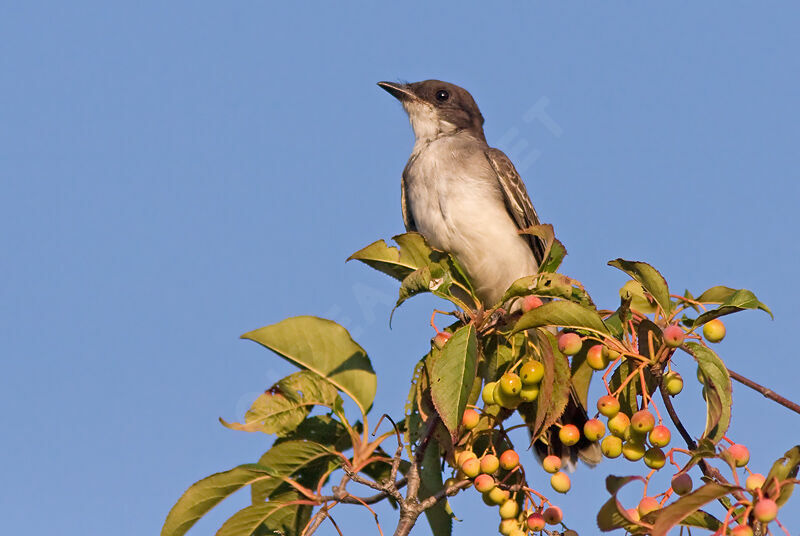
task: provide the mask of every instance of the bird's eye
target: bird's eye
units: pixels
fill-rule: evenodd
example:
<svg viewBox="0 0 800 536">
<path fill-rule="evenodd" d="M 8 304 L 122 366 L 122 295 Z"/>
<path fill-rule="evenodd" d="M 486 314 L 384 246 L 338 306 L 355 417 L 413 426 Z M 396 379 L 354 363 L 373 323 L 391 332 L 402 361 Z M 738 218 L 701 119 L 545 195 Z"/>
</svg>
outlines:
<svg viewBox="0 0 800 536">
<path fill-rule="evenodd" d="M 436 93 L 435 98 L 436 96 L 437 101 L 442 102 L 447 101 L 449 98 L 449 92 L 443 89 L 441 89 Z"/>
</svg>

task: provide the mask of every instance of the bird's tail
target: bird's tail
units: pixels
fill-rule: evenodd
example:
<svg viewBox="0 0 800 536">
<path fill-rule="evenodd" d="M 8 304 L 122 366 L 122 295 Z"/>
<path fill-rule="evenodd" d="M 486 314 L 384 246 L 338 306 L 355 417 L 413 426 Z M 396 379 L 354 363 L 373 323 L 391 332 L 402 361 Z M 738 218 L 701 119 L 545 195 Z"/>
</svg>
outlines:
<svg viewBox="0 0 800 536">
<path fill-rule="evenodd" d="M 567 468 L 570 472 L 574 472 L 578 459 L 593 467 L 601 461 L 602 455 L 599 443 L 589 441 L 582 434 L 578 443 L 571 446 L 564 445 L 559 438 L 559 425 L 553 425 L 545 432 L 543 436 L 534 442 L 534 449 L 540 461 L 550 454 L 561 458 L 563 467 Z M 567 406 L 559 421 L 560 424 L 574 424 L 581 432 L 588 419 L 587 412 L 578 400 L 574 392 L 571 393 Z"/>
</svg>

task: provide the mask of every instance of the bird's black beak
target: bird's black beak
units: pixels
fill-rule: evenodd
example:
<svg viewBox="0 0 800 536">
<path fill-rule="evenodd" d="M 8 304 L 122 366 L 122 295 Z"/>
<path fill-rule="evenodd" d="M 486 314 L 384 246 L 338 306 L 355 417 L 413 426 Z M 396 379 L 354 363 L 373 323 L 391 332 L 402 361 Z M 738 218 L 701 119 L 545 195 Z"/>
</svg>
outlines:
<svg viewBox="0 0 800 536">
<path fill-rule="evenodd" d="M 402 102 L 408 100 L 415 99 L 416 97 L 413 92 L 409 89 L 408 85 L 382 81 L 377 83 L 377 85 Z"/>
</svg>

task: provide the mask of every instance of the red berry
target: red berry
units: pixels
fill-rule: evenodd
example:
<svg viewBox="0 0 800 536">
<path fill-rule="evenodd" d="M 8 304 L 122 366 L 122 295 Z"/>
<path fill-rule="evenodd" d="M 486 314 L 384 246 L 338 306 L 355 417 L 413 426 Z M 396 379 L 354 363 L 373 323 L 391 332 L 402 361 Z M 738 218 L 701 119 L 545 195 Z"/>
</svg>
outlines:
<svg viewBox="0 0 800 536">
<path fill-rule="evenodd" d="M 685 333 L 682 328 L 677 325 L 670 325 L 663 330 L 663 336 L 665 344 L 669 347 L 674 348 L 680 346 L 683 342 L 685 337 Z"/>
<path fill-rule="evenodd" d="M 731 530 L 731 536 L 753 536 L 754 533 L 750 527 L 746 525 L 739 525 Z"/>
<path fill-rule="evenodd" d="M 587 352 L 586 361 L 591 368 L 595 370 L 603 370 L 608 366 L 608 362 L 604 348 L 600 343 L 589 348 Z"/>
<path fill-rule="evenodd" d="M 610 395 L 606 395 L 599 398 L 597 402 L 597 406 L 599 413 L 609 418 L 613 417 L 618 413 L 620 409 L 620 405 L 618 399 Z"/>
<path fill-rule="evenodd" d="M 648 514 L 661 508 L 660 504 L 657 500 L 652 497 L 644 497 L 638 505 L 637 509 L 639 514 L 643 517 Z"/>
<path fill-rule="evenodd" d="M 625 414 L 620 412 L 608 420 L 608 429 L 612 434 L 621 438 L 624 438 L 631 424 L 629 417 Z"/>
<path fill-rule="evenodd" d="M 647 433 L 654 429 L 655 423 L 655 417 L 647 410 L 641 410 L 633 414 L 630 420 L 631 426 L 634 430 L 640 433 Z"/>
<path fill-rule="evenodd" d="M 509 449 L 502 453 L 499 460 L 501 467 L 506 470 L 511 470 L 515 468 L 519 463 L 519 456 L 513 449 Z"/>
<path fill-rule="evenodd" d="M 523 298 L 522 304 L 522 308 L 523 312 L 527 312 L 542 305 L 543 303 L 541 299 L 536 296 L 528 295 Z"/>
<path fill-rule="evenodd" d="M 433 343 L 436 348 L 440 350 L 444 347 L 445 343 L 451 338 L 452 334 L 445 332 L 438 332 L 433 339 Z"/>
<path fill-rule="evenodd" d="M 584 424 L 583 431 L 585 437 L 590 441 L 597 441 L 602 438 L 605 434 L 606 429 L 604 424 L 598 419 L 590 419 Z"/>
<path fill-rule="evenodd" d="M 656 425 L 653 429 L 649 434 L 649 438 L 650 442 L 653 446 L 660 447 L 664 447 L 668 445 L 671 439 L 671 434 L 668 428 L 662 425 Z"/>
<path fill-rule="evenodd" d="M 571 332 L 563 333 L 558 337 L 558 347 L 561 352 L 568 356 L 576 355 L 580 351 L 582 344 L 581 338 L 578 334 Z"/>
<path fill-rule="evenodd" d="M 778 509 L 777 504 L 771 499 L 764 498 L 759 500 L 755 505 L 753 511 L 756 518 L 763 523 L 767 523 L 770 522 L 776 518 Z"/>
<path fill-rule="evenodd" d="M 480 419 L 480 414 L 474 409 L 469 408 L 464 411 L 462 418 L 462 424 L 466 430 L 471 430 L 476 427 Z"/>
<path fill-rule="evenodd" d="M 562 463 L 561 459 L 557 456 L 553 455 L 547 455 L 542 461 L 542 465 L 544 470 L 549 473 L 554 473 L 558 471 L 561 467 Z"/>
<path fill-rule="evenodd" d="M 737 467 L 741 467 L 745 466 L 749 462 L 750 456 L 749 450 L 744 445 L 740 444 L 732 444 L 727 450 L 727 451 L 733 459 Z"/>
<path fill-rule="evenodd" d="M 555 506 L 551 506 L 545 510 L 542 515 L 544 519 L 547 524 L 554 525 L 558 524 L 562 521 L 563 517 L 562 511 L 559 507 Z"/>
<path fill-rule="evenodd" d="M 541 531 L 545 526 L 545 520 L 542 514 L 535 512 L 528 516 L 526 522 L 529 529 L 533 531 Z"/>
<path fill-rule="evenodd" d="M 477 458 L 469 458 L 462 463 L 460 467 L 463 473 L 469 478 L 473 478 L 480 474 L 480 463 Z"/>
<path fill-rule="evenodd" d="M 559 438 L 564 445 L 569 446 L 576 444 L 580 438 L 580 432 L 576 426 L 572 424 L 568 424 L 561 427 L 559 431 Z"/>
<path fill-rule="evenodd" d="M 479 492 L 484 493 L 491 491 L 495 486 L 495 481 L 493 477 L 487 474 L 481 474 L 474 478 L 474 486 Z"/>
</svg>

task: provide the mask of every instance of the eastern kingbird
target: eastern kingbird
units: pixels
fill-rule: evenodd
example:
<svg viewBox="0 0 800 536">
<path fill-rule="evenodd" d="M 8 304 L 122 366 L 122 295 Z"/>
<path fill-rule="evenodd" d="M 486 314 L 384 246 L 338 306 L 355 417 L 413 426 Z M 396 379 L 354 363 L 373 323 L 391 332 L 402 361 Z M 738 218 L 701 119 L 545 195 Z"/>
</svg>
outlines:
<svg viewBox="0 0 800 536">
<path fill-rule="evenodd" d="M 402 215 L 407 230 L 419 232 L 432 247 L 453 254 L 468 274 L 484 307 L 495 305 L 514 281 L 524 276 L 536 274 L 544 254 L 544 243 L 537 237 L 518 232 L 540 222 L 522 180 L 508 157 L 501 150 L 488 146 L 483 130 L 484 119 L 472 96 L 461 87 L 435 79 L 406 84 L 379 82 L 379 86 L 398 99 L 406 110 L 416 139 L 411 155 L 402 175 L 401 190 Z M 590 464 L 600 462 L 600 453 L 597 444 L 579 444 L 570 448 L 559 444 L 557 430 L 549 434 L 549 448 L 541 443 L 536 446 L 539 454 L 553 453 L 574 462 L 578 455 Z M 575 400 L 571 400 L 562 421 L 575 423 L 581 430 L 587 414 Z"/>
</svg>

